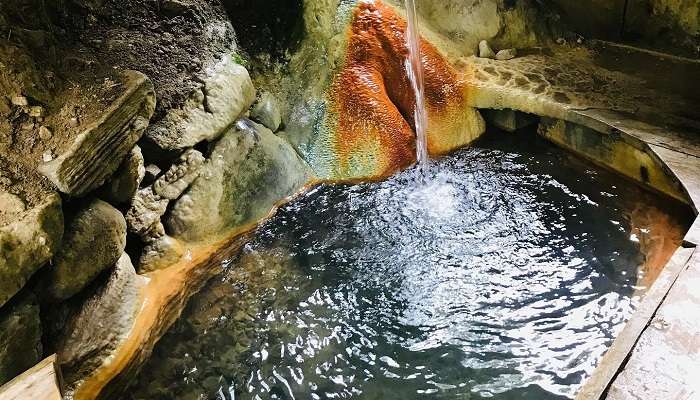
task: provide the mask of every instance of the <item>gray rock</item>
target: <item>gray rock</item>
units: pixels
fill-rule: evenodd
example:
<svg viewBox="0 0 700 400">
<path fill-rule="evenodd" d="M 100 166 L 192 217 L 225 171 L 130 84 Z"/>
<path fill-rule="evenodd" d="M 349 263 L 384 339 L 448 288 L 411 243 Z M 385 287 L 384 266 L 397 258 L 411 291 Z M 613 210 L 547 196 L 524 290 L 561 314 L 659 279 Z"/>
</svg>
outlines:
<svg viewBox="0 0 700 400">
<path fill-rule="evenodd" d="M 139 273 L 146 273 L 167 267 L 181 260 L 185 254 L 186 250 L 181 242 L 167 235 L 162 235 L 147 242 L 142 252 L 138 265 Z"/>
<path fill-rule="evenodd" d="M 63 243 L 61 249 L 56 253 L 51 271 L 51 279 L 48 290 L 52 298 L 59 300 L 64 300 L 78 293 L 96 278 L 104 270 L 114 265 L 123 252 L 126 244 L 126 223 L 122 214 L 116 209 L 102 200 L 96 199 L 84 205 L 66 225 Z"/>
<path fill-rule="evenodd" d="M 31 117 L 36 118 L 40 118 L 45 116 L 45 110 L 43 107 L 39 106 L 30 106 L 28 110 L 28 115 Z"/>
<path fill-rule="evenodd" d="M 192 182 L 196 179 L 199 174 L 200 169 L 205 160 L 204 156 L 198 151 L 193 149 L 189 149 L 180 156 L 178 161 L 169 168 L 167 172 L 158 178 L 153 185 L 153 191 L 160 196 L 172 200 L 177 199 Z"/>
<path fill-rule="evenodd" d="M 490 58 L 492 59 L 496 57 L 496 54 L 491 48 L 486 40 L 483 40 L 479 42 L 479 57 L 482 58 Z"/>
<path fill-rule="evenodd" d="M 81 196 L 103 184 L 105 180 L 115 172 L 144 132 L 154 111 L 155 105 L 155 96 L 152 84 L 145 75 L 135 71 L 125 71 L 123 79 L 124 92 L 100 117 L 75 138 L 68 150 L 54 159 L 39 166 L 38 170 L 56 185 L 60 191 L 76 197 Z"/>
<path fill-rule="evenodd" d="M 179 15 L 185 12 L 193 6 L 190 2 L 182 0 L 164 0 L 161 5 L 161 9 L 163 13 L 169 16 L 174 16 Z"/>
<path fill-rule="evenodd" d="M 103 187 L 101 191 L 101 196 L 106 200 L 115 205 L 126 204 L 130 204 L 138 189 L 145 175 L 144 159 L 140 148 L 135 146 L 127 158 L 112 177 Z"/>
<path fill-rule="evenodd" d="M 153 183 L 154 183 L 157 178 L 161 173 L 161 168 L 154 164 L 151 164 L 145 167 L 145 174 L 144 178 L 141 183 L 145 186 L 149 186 Z"/>
<path fill-rule="evenodd" d="M 64 336 L 59 339 L 57 345 L 58 360 L 60 360 L 65 380 L 69 385 L 65 394 L 67 398 L 71 398 L 73 388 L 81 383 L 84 378 L 93 372 L 114 354 L 117 347 L 126 340 L 133 326 L 135 317 L 140 307 L 140 293 L 148 278 L 137 275 L 128 256 L 124 252 L 117 262 L 106 284 L 100 288 L 85 301 L 78 312 L 70 318 L 64 331 Z"/>
<path fill-rule="evenodd" d="M 224 233 L 262 218 L 268 214 L 275 203 L 295 193 L 307 183 L 312 176 L 308 167 L 287 142 L 273 134 L 270 130 L 249 120 L 240 120 L 235 127 L 229 130 L 214 147 L 210 157 L 204 165 L 199 176 L 188 190 L 174 205 L 166 223 L 169 233 L 177 239 L 193 242 L 201 241 Z"/>
<path fill-rule="evenodd" d="M 516 49 L 504 49 L 499 51 L 498 51 L 495 56 L 497 60 L 508 60 L 512 59 L 516 57 L 517 53 Z"/>
<path fill-rule="evenodd" d="M 207 70 L 206 75 L 203 79 L 203 88 L 194 91 L 182 108 L 170 110 L 163 119 L 150 128 L 146 134 L 148 140 L 165 151 L 177 151 L 191 147 L 204 140 L 213 141 L 222 135 L 240 115 L 247 111 L 255 99 L 255 90 L 247 70 L 242 66 L 234 62 L 230 55 L 226 55 L 215 65 Z"/>
<path fill-rule="evenodd" d="M 278 103 L 274 96 L 267 91 L 260 96 L 260 98 L 253 107 L 250 114 L 251 119 L 260 123 L 274 132 L 278 130 L 281 124 L 281 114 Z"/>
<path fill-rule="evenodd" d="M 23 213 L 18 213 L 16 221 L 0 227 L 0 306 L 4 304 L 22 288 L 30 277 L 45 263 L 51 258 L 61 242 L 63 234 L 63 216 L 60 196 L 56 193 L 47 195 L 44 201 Z M 19 205 L 15 204 L 15 211 L 19 211 Z"/>
<path fill-rule="evenodd" d="M 50 129 L 45 126 L 41 126 L 39 129 L 39 136 L 42 141 L 47 141 L 51 139 L 52 135 L 52 133 Z"/>
<path fill-rule="evenodd" d="M 41 329 L 41 324 L 39 312 L 39 306 L 33 293 L 25 291 L 17 295 L 10 304 L 0 310 L 0 386 L 40 361 L 42 356 Z"/>
<path fill-rule="evenodd" d="M 129 232 L 136 234 L 143 238 L 148 238 L 152 236 L 152 232 L 160 222 L 161 216 L 165 214 L 169 200 L 158 195 L 153 191 L 153 187 L 150 186 L 139 190 L 133 200 L 132 205 L 126 215 L 126 220 Z"/>
<path fill-rule="evenodd" d="M 28 106 L 28 101 L 27 97 L 23 96 L 15 96 L 11 98 L 11 103 L 16 106 L 24 107 Z"/>
</svg>

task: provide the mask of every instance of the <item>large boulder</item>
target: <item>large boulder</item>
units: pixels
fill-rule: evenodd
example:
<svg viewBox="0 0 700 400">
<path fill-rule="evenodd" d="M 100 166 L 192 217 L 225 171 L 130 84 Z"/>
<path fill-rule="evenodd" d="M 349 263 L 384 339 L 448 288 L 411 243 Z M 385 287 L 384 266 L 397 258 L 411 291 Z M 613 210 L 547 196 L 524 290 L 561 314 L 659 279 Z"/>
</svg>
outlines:
<svg viewBox="0 0 700 400">
<path fill-rule="evenodd" d="M 177 151 L 191 147 L 204 140 L 212 141 L 221 136 L 232 123 L 251 106 L 255 99 L 255 90 L 247 70 L 242 66 L 234 62 L 230 55 L 226 55 L 207 72 L 201 88 L 194 91 L 189 98 L 181 108 L 171 109 L 162 120 L 149 129 L 146 134 L 146 138 L 161 149 L 168 151 Z"/>
<path fill-rule="evenodd" d="M 66 381 L 69 385 L 66 395 L 70 398 L 72 389 L 81 382 L 83 378 L 93 372 L 112 356 L 115 350 L 126 338 L 131 330 L 141 303 L 140 298 L 141 289 L 148 279 L 137 274 L 128 256 L 124 252 L 119 259 L 106 284 L 101 287 L 86 300 L 79 311 L 72 316 L 66 326 L 63 337 L 58 341 L 57 352 Z"/>
<path fill-rule="evenodd" d="M 122 77 L 121 85 L 125 88 L 120 96 L 76 137 L 68 148 L 56 158 L 40 165 L 38 169 L 63 192 L 73 196 L 81 196 L 103 184 L 119 167 L 144 132 L 155 109 L 155 96 L 152 82 L 144 75 L 135 71 L 126 71 Z"/>
<path fill-rule="evenodd" d="M 13 219 L 7 219 L 8 208 L 3 209 L 4 218 L 0 220 L 8 223 L 0 226 L 0 306 L 4 304 L 19 291 L 33 274 L 53 256 L 62 240 L 63 232 L 63 216 L 60 196 L 54 193 L 46 195 L 45 199 L 27 210 L 22 210 L 24 202 L 17 195 L 3 194 L 3 205 L 10 205 L 14 210 Z"/>
<path fill-rule="evenodd" d="M 49 293 L 54 299 L 63 300 L 73 296 L 79 292 L 95 279 L 102 271 L 114 265 L 122 254 L 126 244 L 126 224 L 124 216 L 116 209 L 102 200 L 96 199 L 82 206 L 66 225 L 63 243 L 61 248 L 54 257 L 49 288 Z"/>
<path fill-rule="evenodd" d="M 0 386 L 40 361 L 42 354 L 40 310 L 35 296 L 30 291 L 24 291 L 0 310 Z"/>
<path fill-rule="evenodd" d="M 311 178 L 310 170 L 288 142 L 276 136 L 269 129 L 244 118 L 225 134 L 216 145 L 198 177 L 189 189 L 174 205 L 166 223 L 168 230 L 175 238 L 187 241 L 201 241 L 255 221 L 267 215 L 276 203 L 300 190 Z"/>
</svg>

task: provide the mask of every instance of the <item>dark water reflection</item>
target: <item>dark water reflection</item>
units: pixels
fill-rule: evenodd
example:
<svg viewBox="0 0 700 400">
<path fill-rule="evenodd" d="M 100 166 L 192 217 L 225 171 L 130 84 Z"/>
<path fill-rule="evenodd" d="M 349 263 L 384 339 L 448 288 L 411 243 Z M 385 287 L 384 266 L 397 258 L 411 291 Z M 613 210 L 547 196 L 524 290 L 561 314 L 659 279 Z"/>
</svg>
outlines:
<svg viewBox="0 0 700 400">
<path fill-rule="evenodd" d="M 659 201 L 609 173 L 582 164 L 533 136 L 490 135 L 475 146 L 434 162 L 424 181 L 412 169 L 382 183 L 321 186 L 280 211 L 209 286 L 193 300 L 181 320 L 162 341 L 127 398 L 142 399 L 476 399 L 570 399 L 635 308 L 641 288 L 636 287 L 638 267 L 644 262 L 637 241 L 631 239 L 630 208 Z"/>
</svg>

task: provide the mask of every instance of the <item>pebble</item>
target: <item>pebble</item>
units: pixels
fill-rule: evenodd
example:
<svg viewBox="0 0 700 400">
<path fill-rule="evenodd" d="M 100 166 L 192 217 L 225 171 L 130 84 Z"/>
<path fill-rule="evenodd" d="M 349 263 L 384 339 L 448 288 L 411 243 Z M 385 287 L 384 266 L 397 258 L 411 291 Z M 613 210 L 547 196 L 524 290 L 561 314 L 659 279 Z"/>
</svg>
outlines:
<svg viewBox="0 0 700 400">
<path fill-rule="evenodd" d="M 482 40 L 479 44 L 479 57 L 482 58 L 494 58 L 496 55 L 489 45 L 487 41 L 486 40 Z"/>
<path fill-rule="evenodd" d="M 30 121 L 29 121 L 21 124 L 20 129 L 23 130 L 30 130 L 34 129 L 34 123 Z"/>
<path fill-rule="evenodd" d="M 32 117 L 39 118 L 44 116 L 45 114 L 45 110 L 43 107 L 39 106 L 33 106 L 29 108 L 29 116 Z"/>
<path fill-rule="evenodd" d="M 22 96 L 13 96 L 11 100 L 12 104 L 16 106 L 28 106 L 28 100 L 26 97 Z"/>
<path fill-rule="evenodd" d="M 495 56 L 497 60 L 509 60 L 515 58 L 517 54 L 516 49 L 505 49 L 498 51 Z"/>
<path fill-rule="evenodd" d="M 42 141 L 46 141 L 51 139 L 52 135 L 52 133 L 50 129 L 45 126 L 41 126 L 39 129 L 39 136 Z"/>
<path fill-rule="evenodd" d="M 71 117 L 69 121 L 69 126 L 72 127 L 77 127 L 79 125 L 79 121 L 77 117 Z"/>
<path fill-rule="evenodd" d="M 43 162 L 49 162 L 53 160 L 53 155 L 51 151 L 52 150 L 47 150 L 42 154 L 42 158 Z"/>
</svg>

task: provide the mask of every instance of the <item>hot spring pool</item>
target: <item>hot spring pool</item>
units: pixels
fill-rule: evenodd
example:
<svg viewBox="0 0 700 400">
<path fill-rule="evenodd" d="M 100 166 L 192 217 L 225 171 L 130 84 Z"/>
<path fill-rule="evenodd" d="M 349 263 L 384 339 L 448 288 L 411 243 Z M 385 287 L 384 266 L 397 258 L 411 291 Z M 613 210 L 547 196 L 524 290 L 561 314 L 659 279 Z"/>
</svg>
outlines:
<svg viewBox="0 0 700 400">
<path fill-rule="evenodd" d="M 633 311 L 652 272 L 644 257 L 655 235 L 680 235 L 682 218 L 674 208 L 657 209 L 669 200 L 660 199 L 611 174 L 578 161 L 535 136 L 492 132 L 472 147 L 433 162 L 424 178 L 414 168 L 383 182 L 355 185 L 323 185 L 279 210 L 276 216 L 262 225 L 254 237 L 191 302 L 180 320 L 164 337 L 126 398 L 141 399 L 483 399 L 571 399 Z"/>
</svg>

